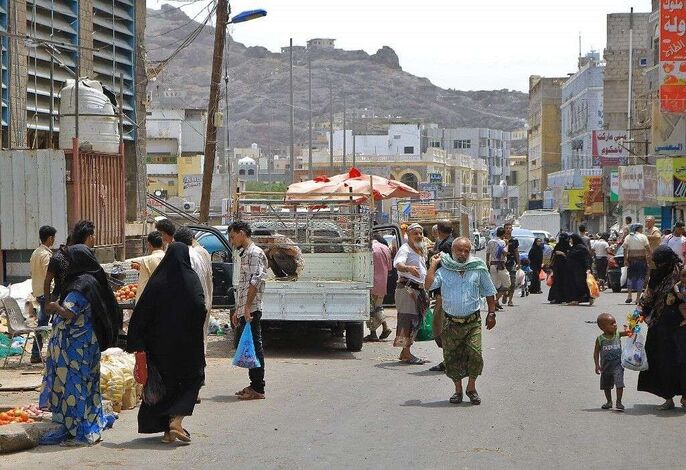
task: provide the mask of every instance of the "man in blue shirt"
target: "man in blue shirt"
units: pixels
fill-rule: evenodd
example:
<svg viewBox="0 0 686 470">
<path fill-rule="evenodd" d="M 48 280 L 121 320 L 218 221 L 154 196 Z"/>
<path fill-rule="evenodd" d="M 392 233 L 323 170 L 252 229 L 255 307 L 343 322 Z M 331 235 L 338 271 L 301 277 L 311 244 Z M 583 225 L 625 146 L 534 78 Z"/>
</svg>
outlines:
<svg viewBox="0 0 686 470">
<path fill-rule="evenodd" d="M 466 393 L 472 404 L 479 405 L 481 400 L 476 390 L 476 379 L 483 371 L 483 362 L 481 342 L 481 317 L 480 310 L 482 297 L 486 297 L 488 308 L 488 314 L 486 318 L 486 326 L 488 330 L 496 326 L 495 301 L 496 289 L 490 277 L 487 266 L 481 259 L 471 256 L 471 241 L 463 237 L 455 240 L 452 246 L 452 255 L 437 254 L 432 257 L 429 271 L 425 280 L 425 288 L 429 290 L 441 289 L 442 307 L 445 317 L 441 334 L 446 374 L 455 383 L 455 393 L 450 399 L 451 403 L 458 404 L 462 402 L 463 395 L 462 380 L 468 378 Z"/>
</svg>

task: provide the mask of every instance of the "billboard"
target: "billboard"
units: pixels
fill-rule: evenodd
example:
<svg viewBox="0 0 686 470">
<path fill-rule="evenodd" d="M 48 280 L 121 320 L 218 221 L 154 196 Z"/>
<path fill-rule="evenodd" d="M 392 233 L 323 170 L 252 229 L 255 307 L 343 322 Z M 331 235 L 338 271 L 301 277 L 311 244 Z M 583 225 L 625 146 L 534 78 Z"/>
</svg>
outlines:
<svg viewBox="0 0 686 470">
<path fill-rule="evenodd" d="M 586 176 L 584 179 L 584 211 L 585 215 L 602 215 L 604 211 L 603 176 Z"/>
<path fill-rule="evenodd" d="M 686 2 L 679 0 L 665 0 L 660 2 L 659 13 L 660 17 L 659 24 L 660 29 L 659 34 L 660 83 L 660 104 L 662 112 L 681 113 L 686 112 L 686 10 Z"/>
<path fill-rule="evenodd" d="M 686 157 L 668 158 L 657 159 L 656 165 L 657 171 L 657 200 L 663 202 L 686 202 Z"/>
<path fill-rule="evenodd" d="M 610 202 L 619 202 L 619 169 L 612 169 L 610 172 Z"/>
<path fill-rule="evenodd" d="M 560 205 L 560 210 L 565 211 L 584 211 L 584 189 L 564 189 L 562 195 L 562 199 Z"/>
<path fill-rule="evenodd" d="M 619 198 L 622 202 L 635 203 L 640 203 L 645 206 L 657 202 L 657 172 L 655 166 L 647 165 L 633 165 L 619 168 Z"/>
<path fill-rule="evenodd" d="M 605 131 L 592 131 L 592 155 L 594 167 L 615 167 L 627 164 L 628 152 L 622 144 L 627 138 L 627 132 L 618 130 L 607 130 Z"/>
</svg>

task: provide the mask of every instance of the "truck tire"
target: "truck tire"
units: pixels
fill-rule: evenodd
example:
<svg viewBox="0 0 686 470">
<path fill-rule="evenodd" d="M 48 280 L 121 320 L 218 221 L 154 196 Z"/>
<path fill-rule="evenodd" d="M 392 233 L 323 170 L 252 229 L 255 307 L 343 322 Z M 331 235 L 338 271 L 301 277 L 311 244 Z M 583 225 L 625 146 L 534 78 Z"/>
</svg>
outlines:
<svg viewBox="0 0 686 470">
<path fill-rule="evenodd" d="M 346 349 L 349 351 L 356 352 L 361 351 L 363 343 L 364 330 L 362 322 L 351 322 L 346 324 L 346 335 L 345 333 Z"/>
</svg>

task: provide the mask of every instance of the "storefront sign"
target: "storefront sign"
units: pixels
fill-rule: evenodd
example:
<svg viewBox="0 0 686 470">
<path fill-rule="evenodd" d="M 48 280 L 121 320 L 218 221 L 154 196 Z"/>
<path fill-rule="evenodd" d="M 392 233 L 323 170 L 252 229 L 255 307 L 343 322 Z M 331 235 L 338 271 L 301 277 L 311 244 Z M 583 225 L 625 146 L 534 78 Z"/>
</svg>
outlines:
<svg viewBox="0 0 686 470">
<path fill-rule="evenodd" d="M 437 212 L 435 203 L 413 203 L 411 206 L 411 217 L 416 218 L 430 218 L 435 217 Z"/>
<path fill-rule="evenodd" d="M 622 165 L 626 165 L 628 153 L 623 143 L 627 138 L 627 131 L 619 131 L 608 130 L 606 131 L 592 131 L 592 149 L 593 165 L 596 167 L 614 167 Z"/>
<path fill-rule="evenodd" d="M 655 146 L 655 153 L 662 154 L 683 154 L 683 144 L 669 144 L 667 145 Z"/>
<path fill-rule="evenodd" d="M 604 212 L 604 204 L 603 181 L 602 176 L 586 176 L 584 179 L 584 211 L 585 215 L 602 215 Z"/>
<path fill-rule="evenodd" d="M 429 181 L 430 183 L 434 183 L 441 184 L 442 182 L 442 175 L 439 173 L 429 173 Z"/>
<path fill-rule="evenodd" d="M 686 2 L 679 0 L 661 0 L 660 5 L 659 55 L 660 63 L 660 104 L 662 112 L 682 113 L 686 111 Z"/>
<path fill-rule="evenodd" d="M 560 205 L 560 210 L 577 211 L 584 211 L 584 189 L 564 189 L 562 195 L 562 199 Z"/>
<path fill-rule="evenodd" d="M 622 202 L 633 203 L 639 203 L 642 205 L 647 205 L 655 203 L 657 199 L 657 174 L 655 166 L 647 165 L 632 165 L 619 168 L 619 198 Z"/>
<path fill-rule="evenodd" d="M 686 202 L 686 157 L 676 157 L 674 158 L 668 157 L 666 158 L 658 159 L 656 163 L 657 171 L 657 194 L 657 200 L 663 202 Z"/>
<path fill-rule="evenodd" d="M 612 169 L 610 172 L 610 202 L 619 202 L 619 169 Z"/>
</svg>

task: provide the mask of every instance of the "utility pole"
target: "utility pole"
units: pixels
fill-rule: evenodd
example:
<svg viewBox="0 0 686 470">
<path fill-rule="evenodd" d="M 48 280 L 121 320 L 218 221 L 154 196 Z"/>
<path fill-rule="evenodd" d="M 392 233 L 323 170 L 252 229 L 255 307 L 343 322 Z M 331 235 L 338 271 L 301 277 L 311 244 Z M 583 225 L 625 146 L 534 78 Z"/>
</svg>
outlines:
<svg viewBox="0 0 686 470">
<path fill-rule="evenodd" d="M 352 136 L 352 167 L 356 167 L 356 150 L 355 133 L 356 113 L 356 109 L 353 109 L 352 114 L 351 132 Z"/>
<path fill-rule="evenodd" d="M 230 147 L 229 113 L 229 52 L 230 42 L 227 35 L 225 48 L 226 54 L 224 62 L 225 74 L 224 78 L 225 88 L 225 111 L 224 118 L 225 140 L 225 147 L 224 156 L 226 163 L 226 168 L 228 176 L 228 194 L 229 200 L 228 213 L 232 214 L 231 202 L 233 201 L 232 196 L 232 180 L 233 176 L 232 171 L 233 164 Z"/>
<path fill-rule="evenodd" d="M 309 180 L 313 179 L 313 171 L 312 164 L 313 166 L 312 145 L 313 145 L 312 140 L 312 79 L 311 58 L 308 54 L 308 97 L 309 105 L 308 103 L 309 113 L 308 111 L 309 118 L 308 141 L 308 160 Z"/>
<path fill-rule="evenodd" d="M 342 163 L 343 169 L 342 167 L 342 172 L 347 172 L 347 157 L 346 134 L 346 98 L 344 90 L 343 99 L 343 148 Z"/>
<path fill-rule="evenodd" d="M 290 76 L 290 147 L 290 168 L 289 177 L 286 183 L 290 184 L 294 182 L 295 177 L 294 132 L 294 104 L 293 81 L 293 39 L 290 37 L 290 68 L 289 72 Z"/>
<path fill-rule="evenodd" d="M 218 109 L 219 93 L 219 86 L 221 78 L 221 72 L 229 10 L 228 0 L 217 0 L 215 34 L 213 57 L 211 75 L 210 92 L 208 106 L 204 158 L 203 177 L 199 218 L 202 223 L 208 223 L 209 215 L 210 196 L 215 163 L 217 129 L 216 128 L 215 115 Z"/>
<path fill-rule="evenodd" d="M 633 77 L 633 6 L 630 10 L 629 27 L 629 61 L 628 65 L 629 69 L 628 80 L 628 88 L 627 111 L 627 140 L 631 143 L 632 133 L 632 121 Z M 636 163 L 636 157 L 633 162 Z"/>
<path fill-rule="evenodd" d="M 334 102 L 333 97 L 333 93 L 331 81 L 329 81 L 330 113 L 330 128 L 329 137 L 330 151 L 330 155 L 329 176 L 334 176 L 334 146 L 333 142 L 334 136 L 334 115 L 333 108 Z"/>
</svg>

